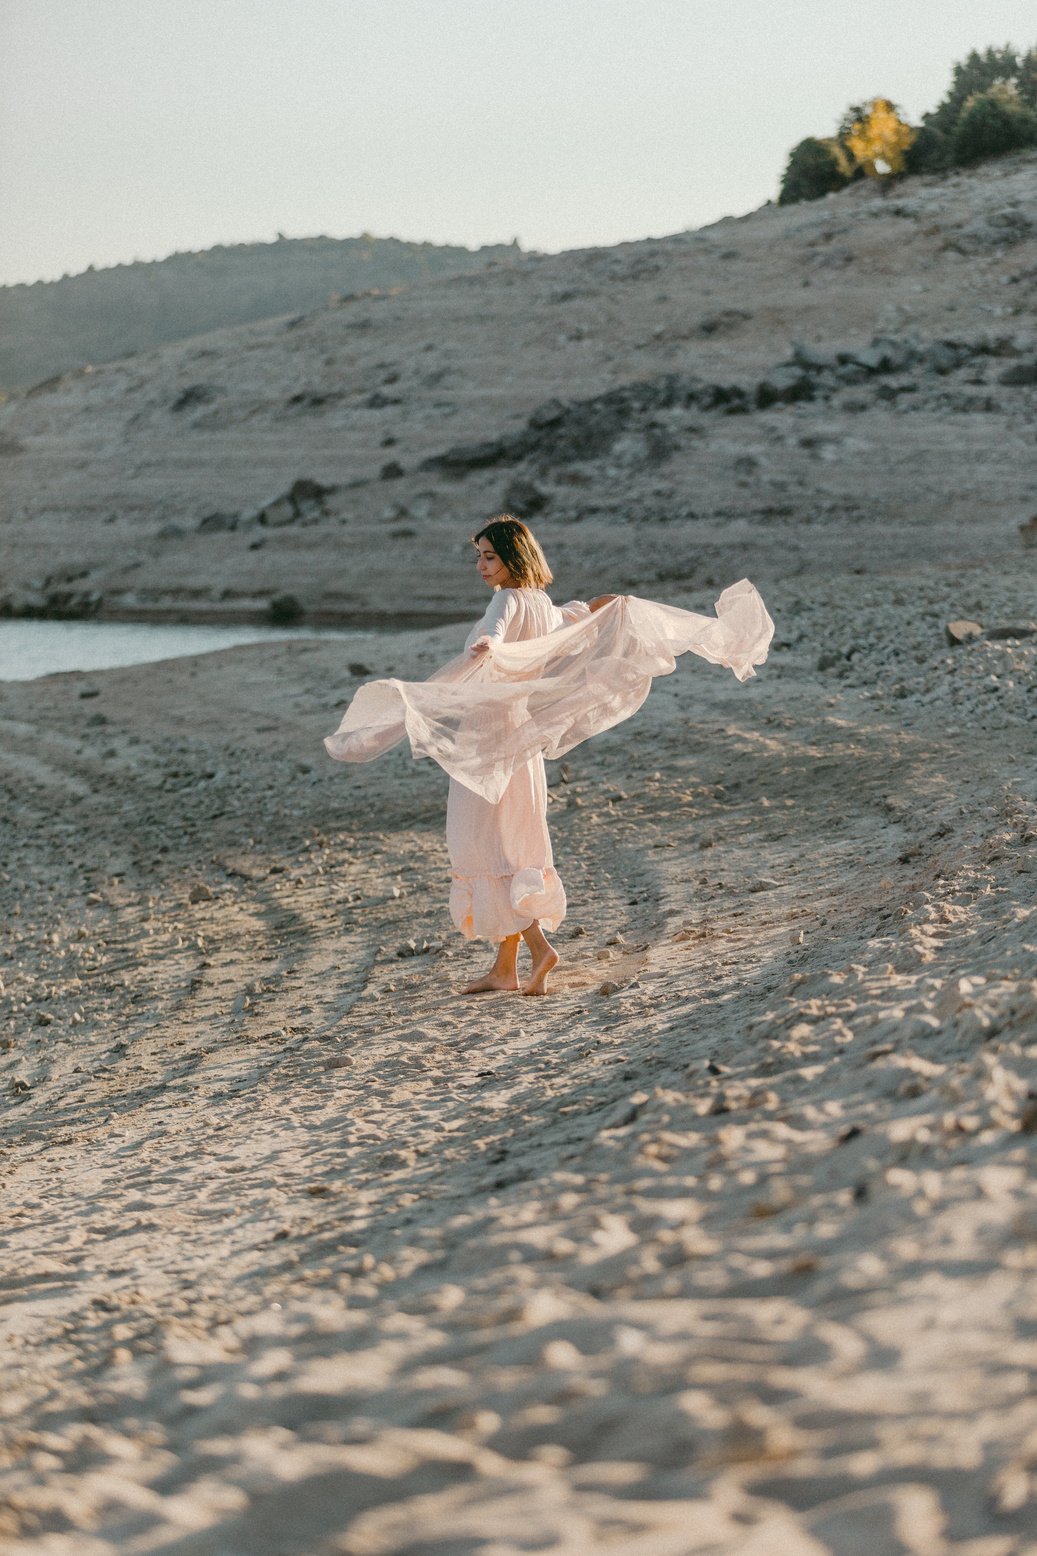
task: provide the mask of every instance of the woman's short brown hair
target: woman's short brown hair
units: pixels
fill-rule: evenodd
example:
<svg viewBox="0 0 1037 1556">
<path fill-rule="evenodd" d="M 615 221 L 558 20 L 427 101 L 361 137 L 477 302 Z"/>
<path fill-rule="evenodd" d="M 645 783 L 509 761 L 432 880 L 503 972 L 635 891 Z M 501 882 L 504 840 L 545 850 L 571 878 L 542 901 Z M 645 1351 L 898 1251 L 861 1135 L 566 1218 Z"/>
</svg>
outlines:
<svg viewBox="0 0 1037 1556">
<path fill-rule="evenodd" d="M 479 540 L 486 539 L 508 572 L 514 587 L 545 588 L 553 581 L 553 576 L 543 552 L 531 530 L 520 520 L 509 514 L 500 514 L 472 537 L 472 543 L 477 544 Z"/>
</svg>

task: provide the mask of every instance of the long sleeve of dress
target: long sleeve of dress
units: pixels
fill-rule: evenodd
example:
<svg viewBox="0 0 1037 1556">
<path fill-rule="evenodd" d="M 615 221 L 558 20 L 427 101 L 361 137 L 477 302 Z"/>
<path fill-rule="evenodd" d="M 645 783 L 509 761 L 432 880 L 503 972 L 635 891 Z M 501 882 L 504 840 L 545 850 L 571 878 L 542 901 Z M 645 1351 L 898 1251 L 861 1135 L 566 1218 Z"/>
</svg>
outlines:
<svg viewBox="0 0 1037 1556">
<path fill-rule="evenodd" d="M 472 648 L 475 643 L 485 641 L 492 645 L 504 641 L 508 633 L 508 628 L 516 616 L 519 606 L 515 589 L 502 589 L 496 591 L 484 615 L 468 635 L 465 646 L 466 650 Z"/>
<path fill-rule="evenodd" d="M 644 703 L 653 678 L 674 672 L 676 658 L 689 652 L 732 671 L 743 682 L 766 660 L 774 625 L 755 587 L 745 578 L 720 593 L 714 617 L 631 596 L 617 596 L 594 613 L 574 601 L 559 611 L 540 591 L 501 590 L 466 644 L 489 637 L 493 652 L 477 656 L 466 652 L 425 682 L 371 681 L 359 688 L 335 733 L 324 741 L 330 755 L 342 761 L 369 761 L 406 737 L 415 756 L 430 756 L 453 778 L 493 804 L 500 800 L 514 773 L 539 754 L 557 759 L 586 739 L 627 719 Z"/>
<path fill-rule="evenodd" d="M 592 613 L 588 604 L 582 601 L 573 600 L 558 607 L 566 625 L 572 624 L 591 615 Z"/>
</svg>

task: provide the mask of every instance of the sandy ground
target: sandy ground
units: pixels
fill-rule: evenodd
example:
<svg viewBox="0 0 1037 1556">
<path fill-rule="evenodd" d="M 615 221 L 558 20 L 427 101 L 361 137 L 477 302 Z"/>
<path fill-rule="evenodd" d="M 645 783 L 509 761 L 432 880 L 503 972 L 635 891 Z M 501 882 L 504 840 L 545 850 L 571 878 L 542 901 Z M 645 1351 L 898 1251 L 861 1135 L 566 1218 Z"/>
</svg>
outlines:
<svg viewBox="0 0 1037 1556">
<path fill-rule="evenodd" d="M 483 954 L 447 934 L 442 774 L 397 752 L 369 769 L 336 768 L 318 746 L 353 684 L 340 645 L 308 641 L 1 688 L 5 966 L 2 1551 L 57 1556 L 584 1552 L 1014 1556 L 1035 1549 L 1034 1273 L 1037 1266 L 1036 638 L 986 639 L 951 650 L 942 631 L 962 588 L 925 577 L 866 590 L 854 579 L 774 589 L 779 646 L 755 683 L 686 659 L 633 722 L 579 750 L 553 774 L 551 824 L 572 903 L 553 997 L 456 997 Z M 421 675 L 449 654 L 457 629 L 371 640 L 367 669 Z M 990 570 L 967 576 L 991 623 L 1020 618 L 1034 579 Z M 851 622 L 859 652 L 821 671 L 818 651 Z"/>
<path fill-rule="evenodd" d="M 0 591 L 98 593 L 107 609 L 231 614 L 285 589 L 337 619 L 474 618 L 482 608 L 465 541 L 515 476 L 538 483 L 558 599 L 620 588 L 706 610 L 721 586 L 750 575 L 778 623 L 771 660 L 747 687 L 698 661 L 683 662 L 635 719 L 552 771 L 550 822 L 571 903 L 552 997 L 457 997 L 486 956 L 449 932 L 442 773 L 399 752 L 364 770 L 335 767 L 319 743 L 362 678 L 424 675 L 455 652 L 464 629 L 399 630 L 352 644 L 299 640 L 139 668 L 0 685 L 1 1098 L 0 1550 L 13 1556 L 588 1556 L 1024 1556 L 1037 1550 L 1037 1179 L 1037 554 L 1033 534 L 1037 205 L 1033 155 L 970 175 L 873 189 L 650 243 L 541 261 L 165 349 L 0 406 Z M 549 395 L 572 401 L 676 373 L 752 388 L 800 340 L 828 355 L 888 332 L 915 344 L 910 368 L 826 369 L 814 398 L 720 414 L 698 402 L 623 411 L 604 446 L 568 459 L 544 443 L 517 464 L 450 475 L 420 463 L 454 444 L 510 436 Z M 288 525 L 256 525 L 256 509 L 303 475 L 339 488 Z M 955 647 L 945 628 L 962 617 L 980 624 Z"/>
</svg>

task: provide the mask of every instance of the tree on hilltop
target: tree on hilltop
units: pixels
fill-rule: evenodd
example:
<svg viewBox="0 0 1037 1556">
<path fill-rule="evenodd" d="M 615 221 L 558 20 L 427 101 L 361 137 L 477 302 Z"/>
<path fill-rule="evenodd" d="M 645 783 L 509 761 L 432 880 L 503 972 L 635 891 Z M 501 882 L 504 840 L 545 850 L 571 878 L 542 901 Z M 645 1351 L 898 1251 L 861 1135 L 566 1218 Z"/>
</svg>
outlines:
<svg viewBox="0 0 1037 1556">
<path fill-rule="evenodd" d="M 1037 115 L 1022 99 L 1014 83 L 999 83 L 985 91 L 977 93 L 967 99 L 955 124 L 950 141 L 955 164 L 966 165 L 1037 145 Z"/>
<path fill-rule="evenodd" d="M 851 171 L 844 152 L 836 140 L 807 137 L 793 148 L 789 156 L 779 195 L 779 204 L 788 204 L 820 198 L 843 187 L 849 180 Z"/>
<path fill-rule="evenodd" d="M 943 135 L 951 135 L 958 119 L 968 100 L 977 94 L 983 93 L 1000 83 L 1017 80 L 1020 68 L 1020 58 L 1014 47 L 1006 44 L 1003 48 L 988 48 L 981 53 L 974 50 L 962 61 L 953 66 L 951 84 L 937 108 L 922 116 L 925 125 Z"/>
<path fill-rule="evenodd" d="M 867 176 L 872 177 L 901 173 L 904 169 L 906 155 L 916 137 L 916 132 L 900 115 L 894 104 L 887 98 L 876 98 L 867 105 L 865 110 L 853 123 L 842 139 L 846 149 L 859 169 Z"/>
<path fill-rule="evenodd" d="M 905 155 L 917 133 L 900 115 L 895 105 L 888 98 L 875 98 L 868 102 L 851 105 L 843 116 L 834 137 L 824 139 L 809 137 L 792 149 L 782 182 L 778 203 L 787 204 L 814 199 L 841 188 L 854 178 L 887 176 L 903 171 Z"/>
<path fill-rule="evenodd" d="M 1012 45 L 975 51 L 954 65 L 950 87 L 936 108 L 924 114 L 921 126 L 911 127 L 886 97 L 849 106 L 831 140 L 808 137 L 792 149 L 781 184 L 779 204 L 818 198 L 855 178 L 942 171 L 1037 145 L 1037 46 L 1021 54 Z"/>
</svg>

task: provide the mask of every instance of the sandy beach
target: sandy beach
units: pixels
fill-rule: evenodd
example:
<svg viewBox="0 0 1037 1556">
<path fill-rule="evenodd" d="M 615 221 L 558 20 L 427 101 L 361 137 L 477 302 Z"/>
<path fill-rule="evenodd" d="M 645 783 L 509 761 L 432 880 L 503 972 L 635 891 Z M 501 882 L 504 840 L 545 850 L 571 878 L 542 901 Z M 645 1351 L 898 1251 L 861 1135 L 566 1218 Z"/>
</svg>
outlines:
<svg viewBox="0 0 1037 1556">
<path fill-rule="evenodd" d="M 707 611 L 721 586 L 748 573 L 778 624 L 770 659 L 752 683 L 686 658 L 635 718 L 550 768 L 550 829 L 570 901 L 552 997 L 457 997 L 487 954 L 455 937 L 448 922 L 443 773 L 398 751 L 367 768 L 336 767 L 320 747 L 358 683 L 374 675 L 424 676 L 452 655 L 480 607 L 464 552 L 466 527 L 510 472 L 474 469 L 415 519 L 427 474 L 394 479 L 414 530 L 387 576 L 374 549 L 387 487 L 357 489 L 371 514 L 306 526 L 280 560 L 246 545 L 263 527 L 212 532 L 207 568 L 256 563 L 250 598 L 288 586 L 315 604 L 331 555 L 373 611 L 423 592 L 445 624 L 383 633 L 358 647 L 314 639 L 0 686 L 3 1178 L 0 1550 L 14 1556 L 514 1556 L 533 1549 L 559 1556 L 1022 1556 L 1037 1549 L 1034 1285 L 1037 1266 L 1037 555 L 1021 530 L 1033 514 L 1033 387 L 996 382 L 1027 356 L 1025 316 L 983 326 L 1013 337 L 953 369 L 867 370 L 859 383 L 725 417 L 687 406 L 667 464 L 613 446 L 588 463 L 590 487 L 520 469 L 554 495 L 536 523 L 566 599 L 596 582 Z M 94 460 L 81 382 L 1 409 L 24 443 L 17 501 L 40 503 L 42 548 L 93 550 L 103 593 L 118 549 L 68 496 L 76 460 L 98 489 L 133 449 L 113 442 Z M 765 233 L 783 223 L 787 275 L 806 221 L 845 221 L 850 245 L 896 217 L 867 191 L 714 229 L 779 268 Z M 800 337 L 798 271 L 771 339 L 705 336 L 712 377 L 749 384 Z M 134 530 L 153 590 L 194 587 L 203 539 L 154 543 Z M 881 329 L 876 277 L 853 317 L 814 315 L 826 352 Z M 944 262 L 1031 276 L 996 299 L 1033 287 L 1035 238 Z M 490 434 L 506 416 L 478 387 L 494 334 L 483 325 L 486 350 L 467 381 L 464 439 Z M 987 200 L 995 185 L 958 178 L 904 186 L 900 204 Z M 518 426 L 547 394 L 531 355 L 505 410 Z M 952 333 L 937 275 L 912 326 L 927 342 Z M 1032 206 L 1033 157 L 1008 160 L 997 198 Z M 974 341 L 991 291 L 959 289 L 956 334 Z M 876 392 L 910 371 L 927 408 L 909 412 Z M 34 583 L 13 524 L 3 532 L 9 575 Z M 454 439 L 437 432 L 400 455 L 408 470 Z M 642 246 L 657 265 L 639 308 L 667 285 L 662 242 Z M 409 331 L 421 312 L 418 291 L 390 301 Z M 434 338 L 449 284 L 436 284 L 423 327 Z M 996 399 L 999 409 L 954 409 L 949 395 Z M 178 486 L 154 443 L 167 507 Z M 456 288 L 486 299 L 494 274 Z M 205 482 L 181 457 L 182 492 Z M 258 471 L 272 495 L 288 469 Z"/>
</svg>

